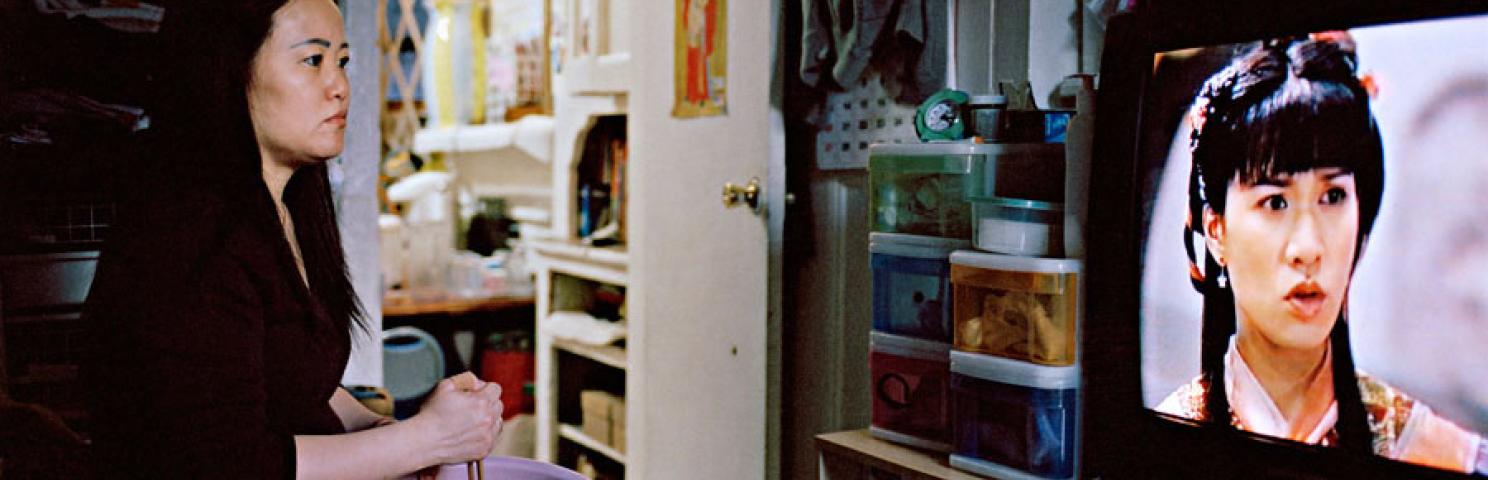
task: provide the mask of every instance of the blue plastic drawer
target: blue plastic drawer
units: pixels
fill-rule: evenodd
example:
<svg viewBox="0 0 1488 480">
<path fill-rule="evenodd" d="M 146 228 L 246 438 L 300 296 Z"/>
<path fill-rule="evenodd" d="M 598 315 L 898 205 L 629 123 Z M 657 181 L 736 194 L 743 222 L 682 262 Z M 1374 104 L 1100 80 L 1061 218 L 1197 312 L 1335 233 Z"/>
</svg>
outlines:
<svg viewBox="0 0 1488 480">
<path fill-rule="evenodd" d="M 872 233 L 870 243 L 872 278 L 872 290 L 873 330 L 947 343 L 951 342 L 952 292 L 950 281 L 950 253 L 967 245 L 965 241 L 932 240 L 925 237 L 877 233 Z"/>
<path fill-rule="evenodd" d="M 1051 479 L 1071 478 L 1076 474 L 1079 367 L 1043 366 L 1009 359 L 965 352 L 952 352 L 952 415 L 954 452 L 961 460 L 957 466 L 979 473 L 1004 476 L 1007 469 Z"/>
</svg>

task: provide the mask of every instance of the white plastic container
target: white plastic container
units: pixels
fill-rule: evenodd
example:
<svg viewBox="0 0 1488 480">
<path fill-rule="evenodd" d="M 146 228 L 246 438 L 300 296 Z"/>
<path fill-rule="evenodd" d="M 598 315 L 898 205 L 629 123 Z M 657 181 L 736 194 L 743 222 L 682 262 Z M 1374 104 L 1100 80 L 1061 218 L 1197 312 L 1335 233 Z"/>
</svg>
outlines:
<svg viewBox="0 0 1488 480">
<path fill-rule="evenodd" d="M 973 238 L 977 249 L 1007 254 L 1031 256 L 1055 256 L 1062 252 L 1065 173 L 1064 146 L 1060 144 L 1034 143 L 987 144 L 987 155 L 982 163 L 973 166 L 972 181 L 966 196 L 973 206 Z"/>
<path fill-rule="evenodd" d="M 973 202 L 975 245 L 977 249 L 993 252 L 1026 256 L 1059 256 L 1062 251 L 1064 212 L 1062 204 L 1026 200 L 998 199 Z"/>
</svg>

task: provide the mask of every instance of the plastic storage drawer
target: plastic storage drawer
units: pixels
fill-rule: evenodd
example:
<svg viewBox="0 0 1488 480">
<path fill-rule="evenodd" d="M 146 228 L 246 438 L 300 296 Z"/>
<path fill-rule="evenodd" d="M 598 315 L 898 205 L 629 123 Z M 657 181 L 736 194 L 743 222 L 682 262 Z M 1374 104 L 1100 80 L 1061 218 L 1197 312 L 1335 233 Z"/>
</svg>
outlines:
<svg viewBox="0 0 1488 480">
<path fill-rule="evenodd" d="M 952 415 L 954 451 L 950 462 L 957 468 L 1000 478 L 1032 478 L 1063 479 L 1075 477 L 1078 439 L 1078 391 L 1080 372 L 1077 366 L 1058 367 L 1038 365 L 997 357 L 964 352 L 951 352 Z"/>
<path fill-rule="evenodd" d="M 968 183 L 968 199 L 973 205 L 973 232 L 976 248 L 993 252 L 1035 256 L 1053 256 L 1062 253 L 1065 169 L 1063 144 L 1018 143 L 988 145 L 989 149 L 986 159 L 973 165 L 972 181 Z"/>
<path fill-rule="evenodd" d="M 876 232 L 899 233 L 970 240 L 972 234 L 971 207 L 966 195 L 974 165 L 983 161 L 989 152 L 984 144 L 943 144 L 875 145 L 870 148 L 869 173 L 870 229 Z"/>
<path fill-rule="evenodd" d="M 1064 210 L 1062 205 L 1044 202 L 1006 199 L 980 200 L 973 199 L 973 210 L 975 217 L 974 231 L 976 248 L 984 251 L 1027 256 L 1057 256 L 1063 252 L 1063 232 Z"/>
<path fill-rule="evenodd" d="M 951 255 L 951 278 L 955 321 L 954 346 L 957 350 L 985 353 L 1048 365 L 1072 365 L 1077 359 L 1076 345 L 1079 279 L 1082 266 L 1079 260 L 1024 257 L 959 250 Z"/>
<path fill-rule="evenodd" d="M 872 287 L 873 329 L 889 333 L 914 336 L 941 342 L 951 342 L 951 316 L 952 312 L 949 257 L 954 250 L 968 247 L 965 241 L 882 233 L 870 233 L 870 262 L 872 270 Z"/>
<path fill-rule="evenodd" d="M 949 344 L 872 331 L 870 339 L 870 369 L 872 380 L 871 432 L 873 436 L 896 443 L 943 452 L 950 452 L 950 387 Z"/>
</svg>

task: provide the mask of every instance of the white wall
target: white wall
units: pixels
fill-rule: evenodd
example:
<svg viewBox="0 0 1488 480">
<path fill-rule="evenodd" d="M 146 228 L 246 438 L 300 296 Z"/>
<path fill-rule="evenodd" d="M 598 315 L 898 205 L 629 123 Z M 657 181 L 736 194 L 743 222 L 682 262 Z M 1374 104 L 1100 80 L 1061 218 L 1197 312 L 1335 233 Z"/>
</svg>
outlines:
<svg viewBox="0 0 1488 480">
<path fill-rule="evenodd" d="M 1047 97 L 1065 76 L 1076 73 L 1098 71 L 1100 33 L 1092 14 L 1083 14 L 1084 2 L 1080 0 L 956 0 L 954 10 L 956 74 L 955 88 L 972 92 L 995 92 L 999 80 L 1030 81 L 1039 108 L 1048 108 Z M 1085 63 L 1082 69 L 1082 41 Z"/>
</svg>

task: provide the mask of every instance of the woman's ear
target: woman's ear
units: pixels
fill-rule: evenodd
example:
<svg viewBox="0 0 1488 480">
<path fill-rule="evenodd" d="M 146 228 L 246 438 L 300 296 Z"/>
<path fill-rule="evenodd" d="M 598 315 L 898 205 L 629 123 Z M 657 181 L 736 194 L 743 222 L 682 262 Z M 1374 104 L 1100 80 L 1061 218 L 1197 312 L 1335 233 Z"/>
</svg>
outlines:
<svg viewBox="0 0 1488 480">
<path fill-rule="evenodd" d="M 1225 226 L 1223 217 L 1212 210 L 1212 208 L 1205 206 L 1203 216 L 1203 229 L 1206 246 L 1216 260 L 1221 266 L 1225 266 L 1225 254 L 1223 245 L 1225 237 Z"/>
</svg>

